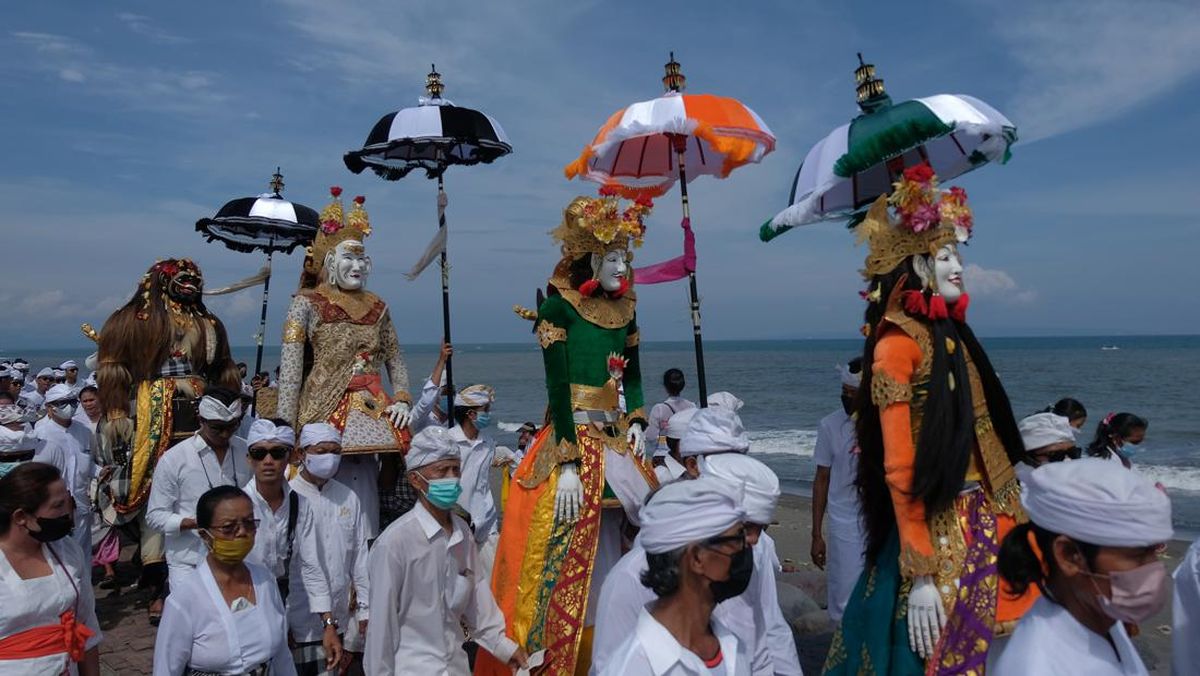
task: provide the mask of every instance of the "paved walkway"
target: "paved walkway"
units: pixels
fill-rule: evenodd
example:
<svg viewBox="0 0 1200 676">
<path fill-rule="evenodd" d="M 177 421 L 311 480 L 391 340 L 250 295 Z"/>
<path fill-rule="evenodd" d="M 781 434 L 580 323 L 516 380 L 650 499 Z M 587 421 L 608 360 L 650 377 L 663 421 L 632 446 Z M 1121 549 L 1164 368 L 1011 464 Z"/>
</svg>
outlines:
<svg viewBox="0 0 1200 676">
<path fill-rule="evenodd" d="M 119 590 L 104 590 L 94 586 L 97 614 L 104 638 L 100 646 L 101 673 L 105 676 L 146 676 L 151 675 L 156 628 L 150 625 L 147 616 L 150 593 L 127 586 L 136 580 L 136 572 L 129 560 L 134 547 L 128 547 L 122 553 L 122 560 L 117 565 L 118 579 L 127 585 Z"/>
</svg>

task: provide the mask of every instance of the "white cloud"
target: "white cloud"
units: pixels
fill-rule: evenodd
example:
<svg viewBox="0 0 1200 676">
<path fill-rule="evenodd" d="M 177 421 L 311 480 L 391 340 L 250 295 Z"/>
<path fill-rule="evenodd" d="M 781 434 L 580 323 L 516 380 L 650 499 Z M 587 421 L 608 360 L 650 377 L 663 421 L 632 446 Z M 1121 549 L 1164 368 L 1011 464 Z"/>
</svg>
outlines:
<svg viewBox="0 0 1200 676">
<path fill-rule="evenodd" d="M 189 43 L 189 39 L 170 33 L 156 24 L 148 16 L 124 12 L 116 15 L 118 19 L 123 23 L 133 32 L 149 39 L 153 42 L 161 44 L 173 45 Z"/>
<path fill-rule="evenodd" d="M 1017 81 L 1017 92 L 1007 111 L 1018 126 L 1023 143 L 1065 133 L 1122 116 L 1148 103 L 1200 73 L 1200 4 L 1193 1 L 1062 0 L 1027 4 L 1028 10 L 1004 4 L 1001 10 L 999 34 L 1025 72 Z"/>
<path fill-rule="evenodd" d="M 230 97 L 217 89 L 217 76 L 208 72 L 188 69 L 175 71 L 156 66 L 129 65 L 107 60 L 86 44 L 67 36 L 35 32 L 12 32 L 11 36 L 19 43 L 37 54 L 37 58 L 27 58 L 22 60 L 31 71 L 53 74 L 63 81 L 82 88 L 90 95 L 118 100 L 130 109 L 160 111 L 209 116 Z"/>
<path fill-rule="evenodd" d="M 979 298 L 995 298 L 1013 304 L 1029 304 L 1035 301 L 1037 297 L 1036 290 L 1021 287 L 1008 272 L 997 269 L 987 269 L 973 263 L 965 266 L 963 274 L 966 289 L 973 296 Z"/>
</svg>

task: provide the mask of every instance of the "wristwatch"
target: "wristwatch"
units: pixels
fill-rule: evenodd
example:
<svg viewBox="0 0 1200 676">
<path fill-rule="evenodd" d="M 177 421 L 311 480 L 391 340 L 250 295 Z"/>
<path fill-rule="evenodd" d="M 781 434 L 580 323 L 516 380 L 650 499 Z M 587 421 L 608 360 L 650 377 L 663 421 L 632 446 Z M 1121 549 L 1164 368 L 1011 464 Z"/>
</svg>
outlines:
<svg viewBox="0 0 1200 676">
<path fill-rule="evenodd" d="M 322 619 L 322 624 L 323 628 L 332 627 L 336 629 L 339 628 L 338 623 L 334 617 L 330 616 Z"/>
</svg>

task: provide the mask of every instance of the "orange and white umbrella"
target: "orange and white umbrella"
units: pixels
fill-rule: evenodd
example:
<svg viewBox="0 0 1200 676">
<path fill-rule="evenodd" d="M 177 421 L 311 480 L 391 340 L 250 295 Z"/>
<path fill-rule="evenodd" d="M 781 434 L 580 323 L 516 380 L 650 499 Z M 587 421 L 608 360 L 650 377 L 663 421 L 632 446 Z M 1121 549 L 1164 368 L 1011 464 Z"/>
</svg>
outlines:
<svg viewBox="0 0 1200 676">
<path fill-rule="evenodd" d="M 688 277 L 700 407 L 708 405 L 700 321 L 700 306 L 695 271 L 696 260 L 687 189 L 688 181 L 702 174 L 725 178 L 735 169 L 749 163 L 757 163 L 774 149 L 776 139 L 762 119 L 751 109 L 736 99 L 706 94 L 683 94 L 686 80 L 672 54 L 662 81 L 667 93 L 655 99 L 633 104 L 613 114 L 577 159 L 565 168 L 567 179 L 579 177 L 600 183 L 608 190 L 630 199 L 661 196 L 679 181 L 683 216 L 684 256 L 636 272 L 637 284 L 655 283 Z"/>
<path fill-rule="evenodd" d="M 684 143 L 683 157 L 688 181 L 699 175 L 712 175 L 722 179 L 739 166 L 758 162 L 775 148 L 775 137 L 760 117 L 750 108 L 736 99 L 708 94 L 688 94 L 672 91 L 653 100 L 635 103 L 613 114 L 578 158 L 564 169 L 568 178 L 580 177 L 609 186 L 630 199 L 639 196 L 657 197 L 668 191 L 679 177 L 678 148 Z"/>
</svg>

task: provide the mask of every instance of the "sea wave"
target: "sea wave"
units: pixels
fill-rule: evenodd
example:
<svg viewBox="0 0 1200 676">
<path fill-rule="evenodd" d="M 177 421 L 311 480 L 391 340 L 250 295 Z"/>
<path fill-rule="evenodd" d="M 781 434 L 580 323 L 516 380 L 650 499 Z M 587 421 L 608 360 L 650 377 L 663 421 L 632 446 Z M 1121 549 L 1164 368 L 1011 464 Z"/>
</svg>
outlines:
<svg viewBox="0 0 1200 676">
<path fill-rule="evenodd" d="M 750 452 L 754 454 L 783 455 L 790 455 L 802 457 L 813 457 L 817 435 L 816 430 L 788 429 L 787 430 L 759 431 L 748 433 L 751 442 Z"/>
</svg>

